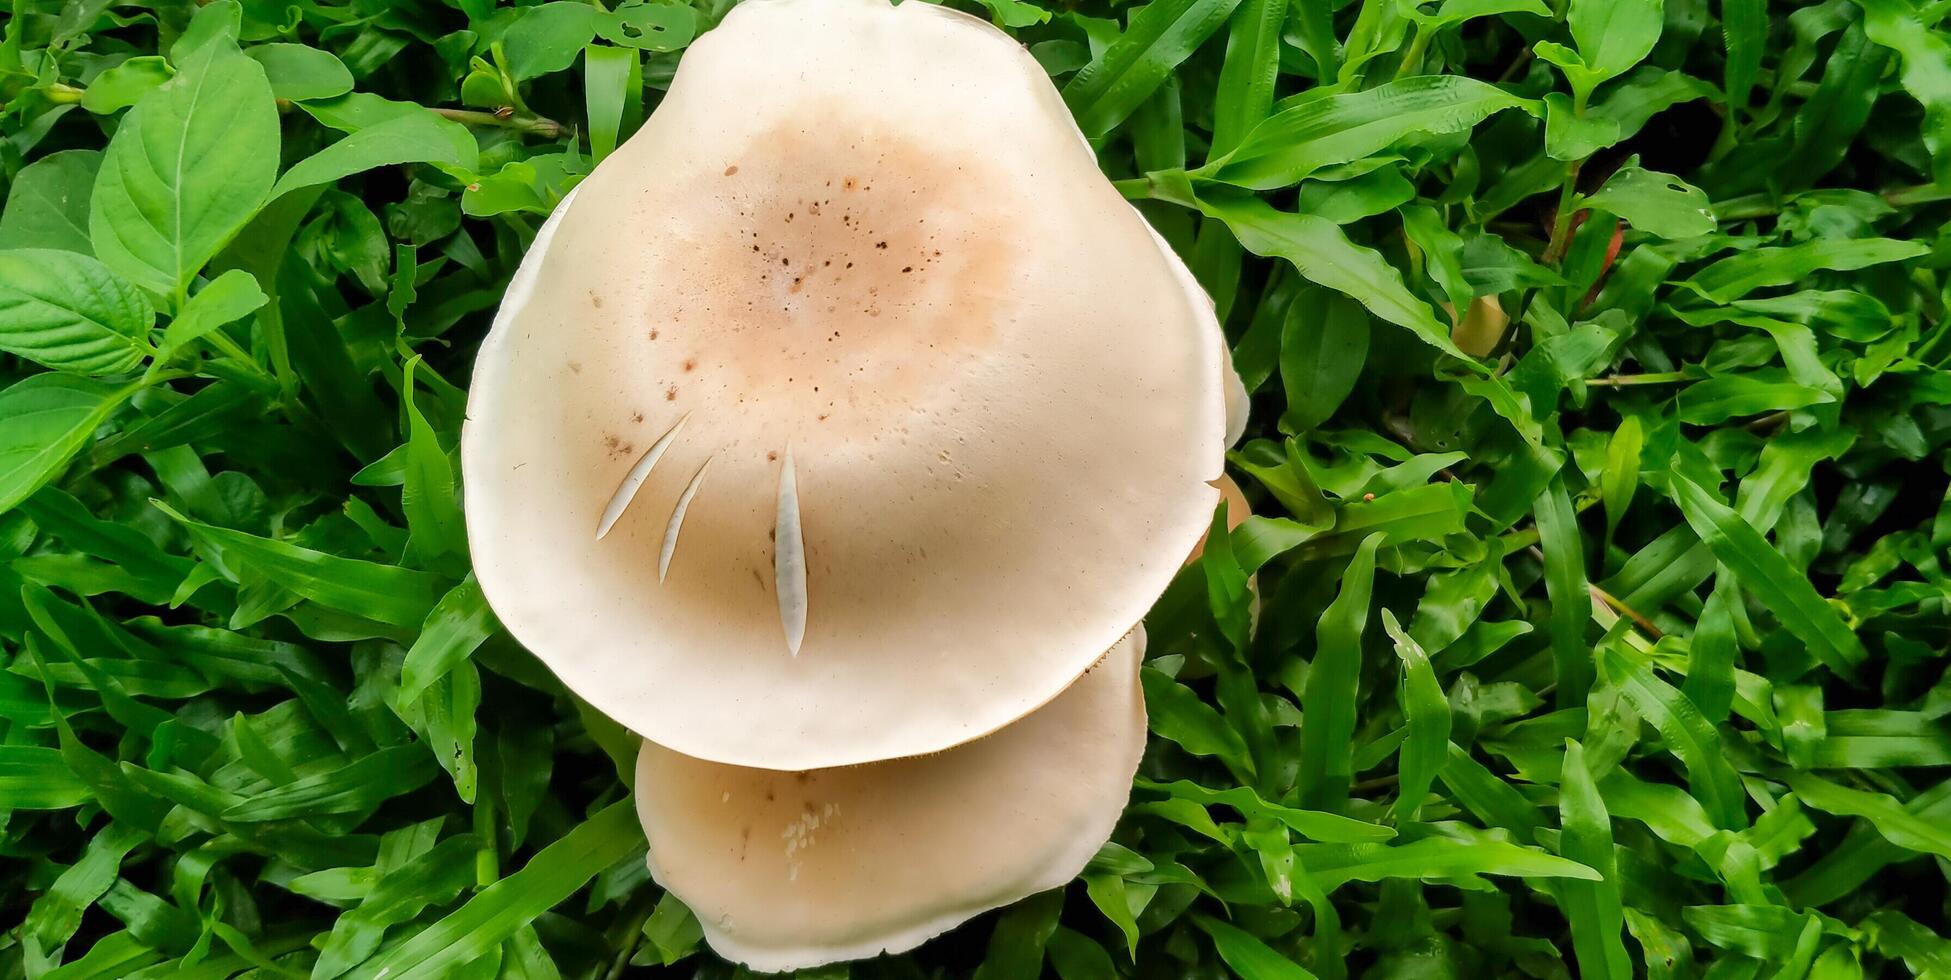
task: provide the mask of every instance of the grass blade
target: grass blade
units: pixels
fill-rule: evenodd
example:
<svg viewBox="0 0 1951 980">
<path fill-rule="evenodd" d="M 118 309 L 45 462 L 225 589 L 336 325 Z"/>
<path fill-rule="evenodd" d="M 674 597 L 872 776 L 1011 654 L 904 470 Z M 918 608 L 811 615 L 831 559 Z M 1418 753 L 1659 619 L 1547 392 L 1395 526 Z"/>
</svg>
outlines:
<svg viewBox="0 0 1951 980">
<path fill-rule="evenodd" d="M 627 801 L 609 805 L 533 856 L 520 870 L 483 889 L 456 910 L 380 956 L 363 962 L 345 975 L 354 980 L 434 980 L 483 955 L 541 914 L 563 901 L 606 868 L 634 855 L 644 844 L 633 808 Z"/>
</svg>

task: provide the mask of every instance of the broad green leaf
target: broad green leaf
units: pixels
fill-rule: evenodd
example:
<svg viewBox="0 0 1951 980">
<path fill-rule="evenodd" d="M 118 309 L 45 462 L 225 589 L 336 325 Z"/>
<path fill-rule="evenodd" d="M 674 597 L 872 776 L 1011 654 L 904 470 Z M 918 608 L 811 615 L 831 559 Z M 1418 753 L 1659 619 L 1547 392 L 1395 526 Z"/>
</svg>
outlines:
<svg viewBox="0 0 1951 980">
<path fill-rule="evenodd" d="M 429 112 L 416 110 L 367 125 L 290 167 L 277 182 L 270 196 L 279 197 L 303 187 L 330 183 L 352 174 L 401 163 L 429 163 L 449 166 L 462 171 L 472 171 L 478 166 L 476 142 L 464 127 Z"/>
<path fill-rule="evenodd" d="M 1410 204 L 1399 208 L 1405 233 L 1421 253 L 1422 263 L 1429 278 L 1440 287 L 1446 299 L 1445 312 L 1452 324 L 1451 339 L 1468 351 L 1488 352 L 1495 349 L 1501 338 L 1502 324 L 1498 324 L 1492 333 L 1479 329 L 1472 314 L 1483 305 L 1475 302 L 1475 294 L 1463 267 L 1464 240 L 1446 226 L 1442 216 L 1435 208 L 1420 204 Z M 1488 297 L 1484 303 L 1495 303 L 1495 297 Z"/>
<path fill-rule="evenodd" d="M 54 479 L 87 442 L 102 422 L 124 402 L 133 389 L 119 389 L 91 380 L 59 374 L 37 374 L 0 391 L 0 515 L 6 512 Z"/>
<path fill-rule="evenodd" d="M 19 504 L 21 512 L 43 529 L 72 549 L 119 567 L 133 579 L 127 593 L 154 604 L 166 603 L 193 566 L 192 561 L 164 552 L 155 541 L 134 527 L 98 517 L 76 498 L 52 486 L 44 487 Z"/>
<path fill-rule="evenodd" d="M 1662 33 L 1664 22 L 1663 0 L 1572 0 L 1569 6 L 1568 24 L 1584 64 L 1592 73 L 1591 86 L 1622 74 L 1637 64 L 1650 53 Z"/>
<path fill-rule="evenodd" d="M 1737 115 L 1748 108 L 1750 95 L 1762 62 L 1769 27 L 1766 0 L 1725 0 L 1721 7 L 1722 29 L 1726 54 L 1724 74 L 1724 87 L 1731 115 Z"/>
<path fill-rule="evenodd" d="M 374 883 L 357 907 L 338 918 L 324 942 L 312 971 L 312 977 L 322 980 L 340 976 L 376 951 L 387 929 L 415 918 L 427 907 L 449 903 L 474 881 L 474 859 L 480 843 L 466 834 L 441 841 L 430 850 L 387 872 Z"/>
<path fill-rule="evenodd" d="M 1842 786 L 1812 774 L 1802 773 L 1787 777 L 1790 787 L 1805 805 L 1836 815 L 1862 818 L 1888 841 L 1906 849 L 1951 858 L 1951 833 L 1941 823 L 1920 819 L 1889 795 Z"/>
<path fill-rule="evenodd" d="M 81 925 L 85 912 L 116 882 L 124 858 L 145 839 L 142 833 L 121 823 L 111 822 L 90 838 L 75 863 L 69 866 L 35 899 L 22 924 L 22 933 L 46 949 L 58 948 L 73 937 Z"/>
<path fill-rule="evenodd" d="M 1814 684 L 1775 685 L 1773 701 L 1780 725 L 1784 753 L 1795 768 L 1808 768 L 1812 765 L 1814 748 L 1826 738 L 1822 689 Z"/>
<path fill-rule="evenodd" d="M 1315 980 L 1315 975 L 1265 944 L 1248 932 L 1202 914 L 1194 919 L 1198 926 L 1209 934 L 1220 957 L 1233 972 L 1244 980 Z"/>
<path fill-rule="evenodd" d="M 1243 0 L 1232 14 L 1215 104 L 1211 155 L 1222 156 L 1231 150 L 1271 112 L 1279 71 L 1281 32 L 1290 8 L 1286 0 Z"/>
<path fill-rule="evenodd" d="M 1628 930 L 1641 947 L 1648 980 L 1683 980 L 1694 976 L 1694 956 L 1691 942 L 1677 929 L 1670 926 L 1657 917 L 1632 906 L 1624 910 L 1625 922 Z"/>
<path fill-rule="evenodd" d="M 1267 820 L 1276 822 L 1309 839 L 1331 843 L 1354 843 L 1386 840 L 1394 836 L 1394 831 L 1382 826 L 1326 812 L 1293 808 L 1267 802 L 1247 786 L 1217 791 L 1182 780 L 1163 785 L 1141 778 L 1134 784 L 1142 789 L 1164 791 L 1174 798 L 1204 805 L 1225 805 L 1237 810 L 1248 820 Z"/>
<path fill-rule="evenodd" d="M 1282 421 L 1293 431 L 1302 432 L 1322 425 L 1355 388 L 1367 356 L 1370 339 L 1368 312 L 1351 298 L 1310 289 L 1289 307 L 1282 332 L 1279 374 L 1288 400 L 1288 411 Z"/>
<path fill-rule="evenodd" d="M 1522 13 L 1540 17 L 1551 17 L 1551 10 L 1538 0 L 1442 0 L 1434 12 L 1425 13 L 1418 8 L 1424 4 L 1403 4 L 1411 18 L 1431 29 L 1442 29 L 1477 18 Z"/>
<path fill-rule="evenodd" d="M 96 260 L 72 251 L 34 248 L 0 251 L 0 349 L 54 369 L 89 375 L 109 375 L 133 370 L 155 351 L 147 339 L 156 314 L 146 296 Z"/>
<path fill-rule="evenodd" d="M 593 157 L 599 162 L 615 149 L 625 129 L 642 113 L 642 81 L 641 56 L 635 49 L 591 44 L 584 52 L 585 99 Z"/>
<path fill-rule="evenodd" d="M 343 63 L 330 52 L 306 45 L 293 43 L 270 43 L 250 46 L 243 51 L 263 66 L 272 91 L 277 98 L 296 101 L 334 98 L 353 91 L 354 79 Z"/>
<path fill-rule="evenodd" d="M 1880 78 L 1891 59 L 1887 51 L 1869 41 L 1861 20 L 1849 24 L 1824 57 L 1823 70 L 1815 92 L 1796 111 L 1787 155 L 1765 143 L 1756 149 L 1769 155 L 1760 159 L 1742 159 L 1738 153 L 1727 158 L 1748 165 L 1741 188 L 1760 188 L 1766 179 L 1792 189 L 1808 188 L 1839 165 L 1866 126 L 1878 95 L 1871 80 Z"/>
<path fill-rule="evenodd" d="M 1063 904 L 1061 891 L 1053 890 L 1036 894 L 1014 905 L 999 918 L 990 938 L 985 957 L 973 974 L 972 980 L 1000 980 L 1004 978 L 1034 976 L 1040 972 L 1044 961 L 1046 945 L 1057 927 L 1057 920 Z"/>
<path fill-rule="evenodd" d="M 1398 824 L 1414 819 L 1425 795 L 1446 763 L 1452 719 L 1449 703 L 1424 651 L 1400 626 L 1391 612 L 1385 608 L 1381 612 L 1382 625 L 1393 643 L 1396 654 L 1403 664 L 1403 676 L 1398 692 L 1408 732 L 1400 750 L 1398 796 L 1392 809 Z"/>
<path fill-rule="evenodd" d="M 402 666 L 396 705 L 403 706 L 416 700 L 428 687 L 476 650 L 499 627 L 471 572 L 466 579 L 445 594 L 429 613 Z"/>
<path fill-rule="evenodd" d="M 1352 748 L 1362 662 L 1362 639 L 1369 617 L 1376 551 L 1384 536 L 1373 533 L 1365 538 L 1343 571 L 1338 595 L 1322 614 L 1316 626 L 1316 650 L 1301 697 L 1302 716 L 1301 755 L 1298 779 L 1303 805 L 1329 810 L 1344 808 L 1353 771 Z"/>
<path fill-rule="evenodd" d="M 1484 875 L 1530 878 L 1564 878 L 1597 881 L 1600 874 L 1587 866 L 1538 850 L 1491 839 L 1463 840 L 1446 837 L 1429 837 L 1403 844 L 1314 844 L 1296 845 L 1302 862 L 1326 890 L 1332 890 L 1349 881 L 1371 882 L 1401 878 L 1466 885 L 1477 884 Z"/>
<path fill-rule="evenodd" d="M 218 39 L 197 48 L 172 79 L 142 99 L 123 120 L 109 144 L 94 186 L 89 221 L 94 251 L 104 264 L 135 284 L 167 297 L 181 293 L 200 269 L 245 225 L 267 199 L 278 163 L 279 131 L 273 95 L 262 66 Z"/>
<path fill-rule="evenodd" d="M 1740 652 L 1732 604 L 1739 601 L 1738 589 L 1731 575 L 1717 576 L 1714 587 L 1699 616 L 1689 644 L 1688 670 L 1683 686 L 1686 695 L 1710 722 L 1717 724 L 1725 720 L 1736 692 L 1736 662 Z"/>
<path fill-rule="evenodd" d="M 1812 751 L 1811 767 L 1821 769 L 1870 769 L 1920 766 L 1951 766 L 1951 723 L 1931 719 L 1918 712 L 1878 709 L 1853 709 L 1826 712 L 1825 737 Z"/>
<path fill-rule="evenodd" d="M 1785 247 L 1770 247 L 1741 252 L 1710 265 L 1687 281 L 1686 285 L 1713 302 L 1724 303 L 1739 299 L 1758 288 L 1801 283 L 1820 270 L 1848 271 L 1914 258 L 1929 250 L 1922 243 L 1883 239 L 1817 240 Z"/>
<path fill-rule="evenodd" d="M 1886 908 L 1873 914 L 1865 920 L 1869 941 L 1873 947 L 1886 955 L 1901 959 L 1919 977 L 1932 977 L 1951 970 L 1951 942 L 1898 911 Z"/>
<path fill-rule="evenodd" d="M 1717 827 L 1734 831 L 1749 825 L 1740 780 L 1724 753 L 1719 732 L 1682 693 L 1655 676 L 1649 667 L 1636 661 L 1616 643 L 1601 644 L 1601 660 L 1608 680 L 1617 686 L 1636 712 L 1658 730 L 1667 750 L 1677 756 L 1687 773 L 1689 787 Z"/>
<path fill-rule="evenodd" d="M 1118 931 L 1124 939 L 1126 957 L 1135 961 L 1139 933 L 1131 890 L 1122 875 L 1110 873 L 1086 873 L 1082 877 L 1086 887 L 1086 893 L 1091 902 Z"/>
<path fill-rule="evenodd" d="M 1760 959 L 1782 960 L 1791 956 L 1804 926 L 1814 917 L 1784 907 L 1769 905 L 1698 905 L 1681 909 L 1683 919 L 1709 945 Z"/>
<path fill-rule="evenodd" d="M 1638 416 L 1627 416 L 1617 426 L 1607 444 L 1607 454 L 1600 482 L 1601 494 L 1606 520 L 1606 539 L 1610 541 L 1631 504 L 1639 485 L 1644 439 L 1643 426 Z"/>
<path fill-rule="evenodd" d="M 226 558 L 256 569 L 274 582 L 322 605 L 396 626 L 418 628 L 442 595 L 440 580 L 434 575 L 406 568 L 341 557 L 227 528 L 222 528 L 189 519 L 158 501 L 154 505 L 179 523 L 195 537 L 224 551 Z"/>
<path fill-rule="evenodd" d="M 451 778 L 456 794 L 463 803 L 475 804 L 479 779 L 479 766 L 476 760 L 476 742 L 480 729 L 478 715 L 482 694 L 479 670 L 471 663 L 463 661 L 434 681 L 414 700 L 400 704 L 395 713 L 421 738 L 427 752 Z"/>
<path fill-rule="evenodd" d="M 114 932 L 95 941 L 85 953 L 69 961 L 59 968 L 42 974 L 42 980 L 82 980 L 99 977 L 131 977 L 140 968 L 159 961 L 163 957 L 125 929 Z"/>
<path fill-rule="evenodd" d="M 167 54 L 171 61 L 180 64 L 193 60 L 196 55 L 210 45 L 217 44 L 234 50 L 242 35 L 243 7 L 237 0 L 214 0 L 201 6 L 188 17 L 188 25 L 170 42 Z"/>
<path fill-rule="evenodd" d="M 1253 764 L 1242 736 L 1226 722 L 1216 710 L 1198 697 L 1193 691 L 1170 676 L 1151 667 L 1143 667 L 1140 672 L 1146 700 L 1151 729 L 1160 736 L 1177 744 L 1193 755 L 1217 757 L 1243 777 L 1253 773 Z"/>
<path fill-rule="evenodd" d="M 1585 558 L 1575 514 L 1561 476 L 1555 476 L 1533 504 L 1544 559 L 1546 592 L 1549 603 L 1553 665 L 1558 687 L 1557 702 L 1562 708 L 1584 705 L 1595 676 L 1590 644 L 1586 641 L 1591 599 L 1585 569 Z"/>
<path fill-rule="evenodd" d="M 656 951 L 660 962 L 667 966 L 693 953 L 702 941 L 702 931 L 694 914 L 673 894 L 666 892 L 643 927 L 643 933 Z"/>
<path fill-rule="evenodd" d="M 518 847 L 527 836 L 533 816 L 548 796 L 553 768 L 555 741 L 552 729 L 540 726 L 507 726 L 500 729 L 497 745 L 497 760 L 500 771 L 502 805 L 511 833 L 511 844 Z"/>
<path fill-rule="evenodd" d="M 1662 840 L 1681 847 L 1694 848 L 1718 832 L 1701 804 L 1683 788 L 1672 784 L 1645 782 L 1634 777 L 1623 768 L 1615 768 L 1598 781 L 1598 786 L 1607 809 L 1615 820 L 1638 820 Z"/>
<path fill-rule="evenodd" d="M 1198 173 L 1204 177 L 1242 187 L 1263 190 L 1292 185 L 1324 168 L 1363 159 L 1411 137 L 1427 137 L 1464 132 L 1494 113 L 1511 108 L 1531 108 L 1531 104 L 1494 86 L 1462 76 L 1432 75 L 1399 80 L 1371 90 L 1311 100 L 1274 114 L 1249 132 L 1238 147 Z"/>
<path fill-rule="evenodd" d="M 1128 117 L 1164 81 L 1165 77 L 1226 22 L 1241 0 L 1155 0 L 1132 13 L 1128 27 L 1062 88 L 1062 95 L 1086 136 L 1102 136 Z"/>
<path fill-rule="evenodd" d="M 1029 27 L 1050 21 L 1050 12 L 1025 0 L 979 0 L 982 6 L 989 9 L 989 21 L 1000 27 Z"/>
<path fill-rule="evenodd" d="M 1854 677 L 1869 654 L 1835 608 L 1819 595 L 1812 584 L 1742 517 L 1676 469 L 1671 474 L 1672 494 L 1689 524 L 1721 562 L 1774 613 L 1785 629 L 1808 645 L 1811 652 L 1834 671 L 1846 677 Z"/>
<path fill-rule="evenodd" d="M 1467 486 L 1453 481 L 1413 487 L 1346 504 L 1339 509 L 1332 532 L 1310 540 L 1301 550 L 1311 558 L 1353 552 L 1371 533 L 1384 533 L 1384 544 L 1401 544 L 1413 541 L 1432 541 L 1462 530 L 1472 505 L 1472 494 Z"/>
<path fill-rule="evenodd" d="M 1485 606 L 1493 597 L 1497 588 L 1497 573 L 1500 568 L 1501 544 L 1493 544 L 1493 553 L 1487 555 L 1484 560 L 1453 571 L 1436 572 L 1430 576 L 1409 627 L 1410 636 L 1426 650 L 1440 652 L 1463 637 L 1477 621 Z"/>
<path fill-rule="evenodd" d="M 1340 67 L 1333 79 L 1335 83 L 1352 87 L 1361 80 L 1370 62 L 1399 48 L 1408 32 L 1410 21 L 1402 12 L 1402 5 L 1396 0 L 1364 0 L 1352 25 L 1348 30 Z"/>
<path fill-rule="evenodd" d="M 1608 87 L 1605 96 L 1579 114 L 1571 98 L 1563 93 L 1547 93 L 1543 99 L 1546 117 L 1545 149 L 1549 158 L 1566 161 L 1581 160 L 1637 134 L 1655 115 L 1679 103 L 1719 96 L 1715 88 L 1703 80 L 1681 73 L 1643 64 L 1622 80 Z"/>
<path fill-rule="evenodd" d="M 92 798 L 89 789 L 70 770 L 57 749 L 23 745 L 0 745 L 0 809 L 17 810 L 60 810 L 78 806 Z"/>
<path fill-rule="evenodd" d="M 1250 645 L 1252 612 L 1249 574 L 1234 553 L 1227 515 L 1229 501 L 1222 499 L 1214 514 L 1202 547 L 1199 564 L 1206 582 L 1208 605 L 1221 637 L 1238 653 L 1244 654 Z"/>
<path fill-rule="evenodd" d="M 134 105 L 174 76 L 166 59 L 159 56 L 139 56 L 125 60 L 96 76 L 82 97 L 81 104 L 86 110 L 99 114 L 115 113 Z"/>
<path fill-rule="evenodd" d="M 406 362 L 402 384 L 402 400 L 407 422 L 407 447 L 401 505 L 406 514 L 410 534 L 408 552 L 428 563 L 466 556 L 466 532 L 458 498 L 457 481 L 449 457 L 416 401 L 414 377 L 421 360 L 415 356 Z"/>
<path fill-rule="evenodd" d="M 421 746 L 409 744 L 383 749 L 339 769 L 306 777 L 243 800 L 222 811 L 223 819 L 238 822 L 257 822 L 287 819 L 300 816 L 371 812 L 382 802 L 426 785 L 438 771 L 429 753 Z"/>
<path fill-rule="evenodd" d="M 1101 945 L 1082 933 L 1059 925 L 1049 937 L 1046 954 L 1050 963 L 1060 980 L 1116 980 L 1118 974 L 1111 958 Z"/>
<path fill-rule="evenodd" d="M 0 249 L 58 249 L 92 256 L 89 230 L 90 197 L 103 154 L 93 150 L 65 150 L 48 155 L 23 168 L 14 177 L 6 197 L 4 212 L 0 212 Z"/>
<path fill-rule="evenodd" d="M 699 29 L 699 15 L 692 7 L 676 3 L 632 0 L 607 13 L 598 13 L 595 23 L 596 33 L 613 44 L 655 53 L 676 51 L 690 44 Z M 1026 7 L 1030 5 L 1018 3 L 1015 7 Z"/>
<path fill-rule="evenodd" d="M 567 69 L 596 34 L 598 8 L 587 4 L 557 0 L 525 8 L 503 35 L 502 42 L 506 51 L 508 73 L 518 82 Z"/>
<path fill-rule="evenodd" d="M 1784 379 L 1779 374 L 1769 375 L 1750 373 L 1721 375 L 1690 385 L 1680 393 L 1678 400 L 1679 420 L 1695 425 L 1717 425 L 1732 419 L 1806 407 L 1832 401 L 1835 397 L 1823 390 Z"/>
<path fill-rule="evenodd" d="M 462 906 L 405 941 L 364 962 L 345 975 L 356 980 L 428 980 L 447 976 L 450 970 L 478 958 L 527 923 L 564 900 L 606 868 L 631 855 L 643 846 L 643 836 L 631 804 L 624 802 L 609 805 L 530 858 L 523 868 L 476 893 Z"/>
<path fill-rule="evenodd" d="M 1620 217 L 1636 228 L 1663 238 L 1674 239 L 1694 237 L 1714 231 L 1716 223 L 1709 201 L 1703 192 L 1674 176 L 1636 167 L 1624 167 L 1612 175 L 1598 192 L 1584 198 L 1585 206 L 1609 212 Z"/>
<path fill-rule="evenodd" d="M 1530 841 L 1545 824 L 1543 813 L 1506 780 L 1497 776 L 1452 741 L 1447 748 L 1447 762 L 1437 775 L 1456 801 L 1488 826 L 1506 829 L 1521 841 Z"/>
<path fill-rule="evenodd" d="M 1337 224 L 1313 215 L 1278 212 L 1258 198 L 1217 197 L 1199 199 L 1198 207 L 1207 214 L 1225 222 L 1250 253 L 1288 260 L 1303 277 L 1354 298 L 1378 317 L 1404 327 L 1437 349 L 1467 361 L 1471 360 L 1450 341 L 1449 329 L 1437 320 L 1432 309 L 1407 290 L 1398 271 L 1373 250 L 1352 243 Z"/>
<path fill-rule="evenodd" d="M 1599 881 L 1566 881 L 1557 885 L 1570 923 L 1580 977 L 1630 980 L 1634 972 L 1623 941 L 1624 920 L 1621 889 L 1615 859 L 1610 814 L 1586 764 L 1584 749 L 1577 741 L 1567 740 L 1559 805 L 1561 828 L 1560 855 L 1598 871 Z"/>
<path fill-rule="evenodd" d="M 227 324 L 249 315 L 265 305 L 269 300 L 253 276 L 241 269 L 233 269 L 223 273 L 194 293 L 165 331 L 162 346 L 165 351 L 176 350 Z"/>
<path fill-rule="evenodd" d="M 1939 11 L 1927 16 L 1908 0 L 1854 0 L 1864 11 L 1863 30 L 1870 41 L 1894 51 L 1902 61 L 1902 87 L 1926 109 L 1921 138 L 1932 155 L 1934 179 L 1939 186 L 1951 186 L 1951 43 L 1943 36 Z"/>
</svg>

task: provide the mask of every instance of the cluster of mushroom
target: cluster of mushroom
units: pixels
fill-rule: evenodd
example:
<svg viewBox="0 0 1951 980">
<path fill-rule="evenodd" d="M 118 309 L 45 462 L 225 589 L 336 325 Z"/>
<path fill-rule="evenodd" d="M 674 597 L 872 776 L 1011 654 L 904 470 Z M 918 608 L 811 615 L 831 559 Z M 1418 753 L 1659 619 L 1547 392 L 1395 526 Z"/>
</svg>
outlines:
<svg viewBox="0 0 1951 980">
<path fill-rule="evenodd" d="M 752 0 L 691 47 L 656 114 L 560 205 L 538 235 L 478 356 L 463 444 L 468 527 L 479 580 L 499 619 L 576 693 L 644 738 L 634 786 L 653 877 L 689 905 L 717 953 L 760 970 L 784 970 L 908 949 L 982 911 L 1069 881 L 1111 834 L 1144 746 L 1140 620 L 1210 521 L 1225 447 L 1244 407 L 1210 304 L 1183 266 L 1107 182 L 1045 74 L 1023 48 L 984 22 L 915 0 Z"/>
</svg>

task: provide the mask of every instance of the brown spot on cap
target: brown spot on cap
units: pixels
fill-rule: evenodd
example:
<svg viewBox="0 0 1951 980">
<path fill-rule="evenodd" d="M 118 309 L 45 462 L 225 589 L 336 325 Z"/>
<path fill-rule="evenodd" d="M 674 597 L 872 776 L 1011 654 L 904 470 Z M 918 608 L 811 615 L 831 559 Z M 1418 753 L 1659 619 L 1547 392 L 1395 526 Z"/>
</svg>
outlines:
<svg viewBox="0 0 1951 980">
<path fill-rule="evenodd" d="M 737 174 L 739 170 L 738 166 L 734 164 L 726 167 L 722 174 L 725 176 L 733 176 Z"/>
</svg>

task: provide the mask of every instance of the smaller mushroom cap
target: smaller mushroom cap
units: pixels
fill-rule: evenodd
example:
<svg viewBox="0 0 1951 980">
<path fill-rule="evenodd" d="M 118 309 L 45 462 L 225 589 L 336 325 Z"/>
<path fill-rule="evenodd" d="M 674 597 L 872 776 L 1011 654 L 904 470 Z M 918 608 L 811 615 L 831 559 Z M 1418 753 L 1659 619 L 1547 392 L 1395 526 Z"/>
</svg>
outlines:
<svg viewBox="0 0 1951 980">
<path fill-rule="evenodd" d="M 1109 836 L 1126 803 L 1145 740 L 1146 716 L 1137 674 L 1145 643 L 1143 627 L 1136 627 L 1097 664 L 1049 704 L 991 735 L 937 754 L 838 768 L 793 773 L 704 762 L 645 741 L 637 765 L 636 800 L 649 845 L 651 876 L 692 908 L 713 951 L 759 971 L 782 971 L 910 949 L 982 912 L 1073 880 Z"/>
</svg>

